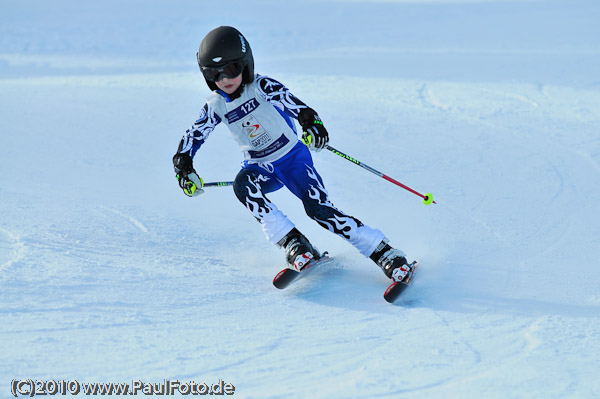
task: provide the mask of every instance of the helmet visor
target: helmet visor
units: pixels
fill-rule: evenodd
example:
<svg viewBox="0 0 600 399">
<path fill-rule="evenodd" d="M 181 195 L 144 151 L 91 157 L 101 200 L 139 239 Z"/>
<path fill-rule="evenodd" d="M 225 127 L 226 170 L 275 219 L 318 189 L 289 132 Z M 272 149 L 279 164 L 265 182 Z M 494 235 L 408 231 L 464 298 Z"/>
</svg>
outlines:
<svg viewBox="0 0 600 399">
<path fill-rule="evenodd" d="M 205 67 L 201 67 L 202 72 L 206 79 L 215 83 L 225 77 L 228 78 L 234 78 L 241 74 L 244 68 L 244 64 L 239 60 L 237 61 L 232 61 L 224 65 L 220 66 L 213 67 L 209 66 Z"/>
</svg>

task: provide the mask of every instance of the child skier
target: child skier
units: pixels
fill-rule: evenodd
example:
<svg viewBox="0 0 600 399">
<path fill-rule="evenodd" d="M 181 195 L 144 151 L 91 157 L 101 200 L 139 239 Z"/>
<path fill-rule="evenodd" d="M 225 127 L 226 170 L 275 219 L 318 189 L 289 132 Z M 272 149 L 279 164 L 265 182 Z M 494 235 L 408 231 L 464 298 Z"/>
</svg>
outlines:
<svg viewBox="0 0 600 399">
<path fill-rule="evenodd" d="M 202 182 L 194 169 L 192 159 L 213 130 L 221 121 L 227 125 L 245 157 L 233 187 L 236 196 L 260 223 L 268 240 L 285 250 L 286 260 L 290 267 L 300 270 L 312 259 L 317 259 L 321 256 L 306 238 L 266 195 L 285 186 L 302 201 L 307 215 L 328 230 L 345 239 L 365 256 L 371 258 L 393 281 L 401 281 L 410 270 L 404 252 L 391 247 L 382 232 L 337 209 L 330 201 L 322 180 L 314 166 L 309 150 L 318 151 L 324 148 L 329 140 L 329 135 L 317 113 L 297 98 L 280 82 L 254 73 L 254 62 L 250 45 L 243 35 L 233 27 L 221 26 L 209 32 L 201 42 L 197 56 L 199 66 L 209 88 L 213 90 L 196 121 L 183 137 L 173 160 L 176 177 L 185 194 L 191 197 L 203 193 Z M 299 139 L 293 119 L 297 120 L 302 128 L 304 145 Z"/>
</svg>

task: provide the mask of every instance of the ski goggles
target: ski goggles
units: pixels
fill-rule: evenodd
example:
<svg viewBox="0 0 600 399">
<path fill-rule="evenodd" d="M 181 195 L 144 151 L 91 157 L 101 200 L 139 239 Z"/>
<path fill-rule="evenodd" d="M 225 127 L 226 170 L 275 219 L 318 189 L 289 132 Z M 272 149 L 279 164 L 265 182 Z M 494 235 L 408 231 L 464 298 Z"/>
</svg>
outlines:
<svg viewBox="0 0 600 399">
<path fill-rule="evenodd" d="M 244 68 L 244 64 L 240 61 L 233 61 L 224 65 L 215 67 L 201 67 L 203 74 L 207 80 L 214 82 L 218 81 L 225 77 L 231 79 L 236 77 L 241 74 Z"/>
</svg>

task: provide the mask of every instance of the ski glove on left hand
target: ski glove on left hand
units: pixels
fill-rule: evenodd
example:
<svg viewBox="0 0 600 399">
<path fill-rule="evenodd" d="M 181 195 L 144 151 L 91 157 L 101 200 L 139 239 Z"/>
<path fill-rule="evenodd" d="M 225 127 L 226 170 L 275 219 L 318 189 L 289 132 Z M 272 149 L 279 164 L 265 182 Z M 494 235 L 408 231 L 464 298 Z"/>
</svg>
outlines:
<svg viewBox="0 0 600 399">
<path fill-rule="evenodd" d="M 173 158 L 173 162 L 177 180 L 185 195 L 193 197 L 203 193 L 203 181 L 197 174 L 193 167 L 192 159 L 188 154 L 178 153 Z"/>
<path fill-rule="evenodd" d="M 298 120 L 303 130 L 302 140 L 310 149 L 318 152 L 324 148 L 329 141 L 329 136 L 327 131 L 323 125 L 323 123 L 317 113 L 312 108 L 306 108 L 301 110 L 298 116 Z"/>
</svg>

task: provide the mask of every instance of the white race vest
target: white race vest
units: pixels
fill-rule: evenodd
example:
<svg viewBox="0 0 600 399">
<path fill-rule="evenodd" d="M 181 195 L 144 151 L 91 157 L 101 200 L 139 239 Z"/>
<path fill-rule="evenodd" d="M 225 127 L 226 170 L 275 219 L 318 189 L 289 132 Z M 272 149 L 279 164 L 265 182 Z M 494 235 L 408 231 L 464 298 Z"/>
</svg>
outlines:
<svg viewBox="0 0 600 399">
<path fill-rule="evenodd" d="M 298 137 L 293 119 L 267 101 L 261 93 L 256 79 L 252 84 L 247 84 L 239 97 L 232 101 L 217 92 L 213 92 L 207 99 L 208 105 L 228 127 L 244 154 L 245 160 L 252 162 L 273 162 L 286 154 L 298 143 Z"/>
</svg>

